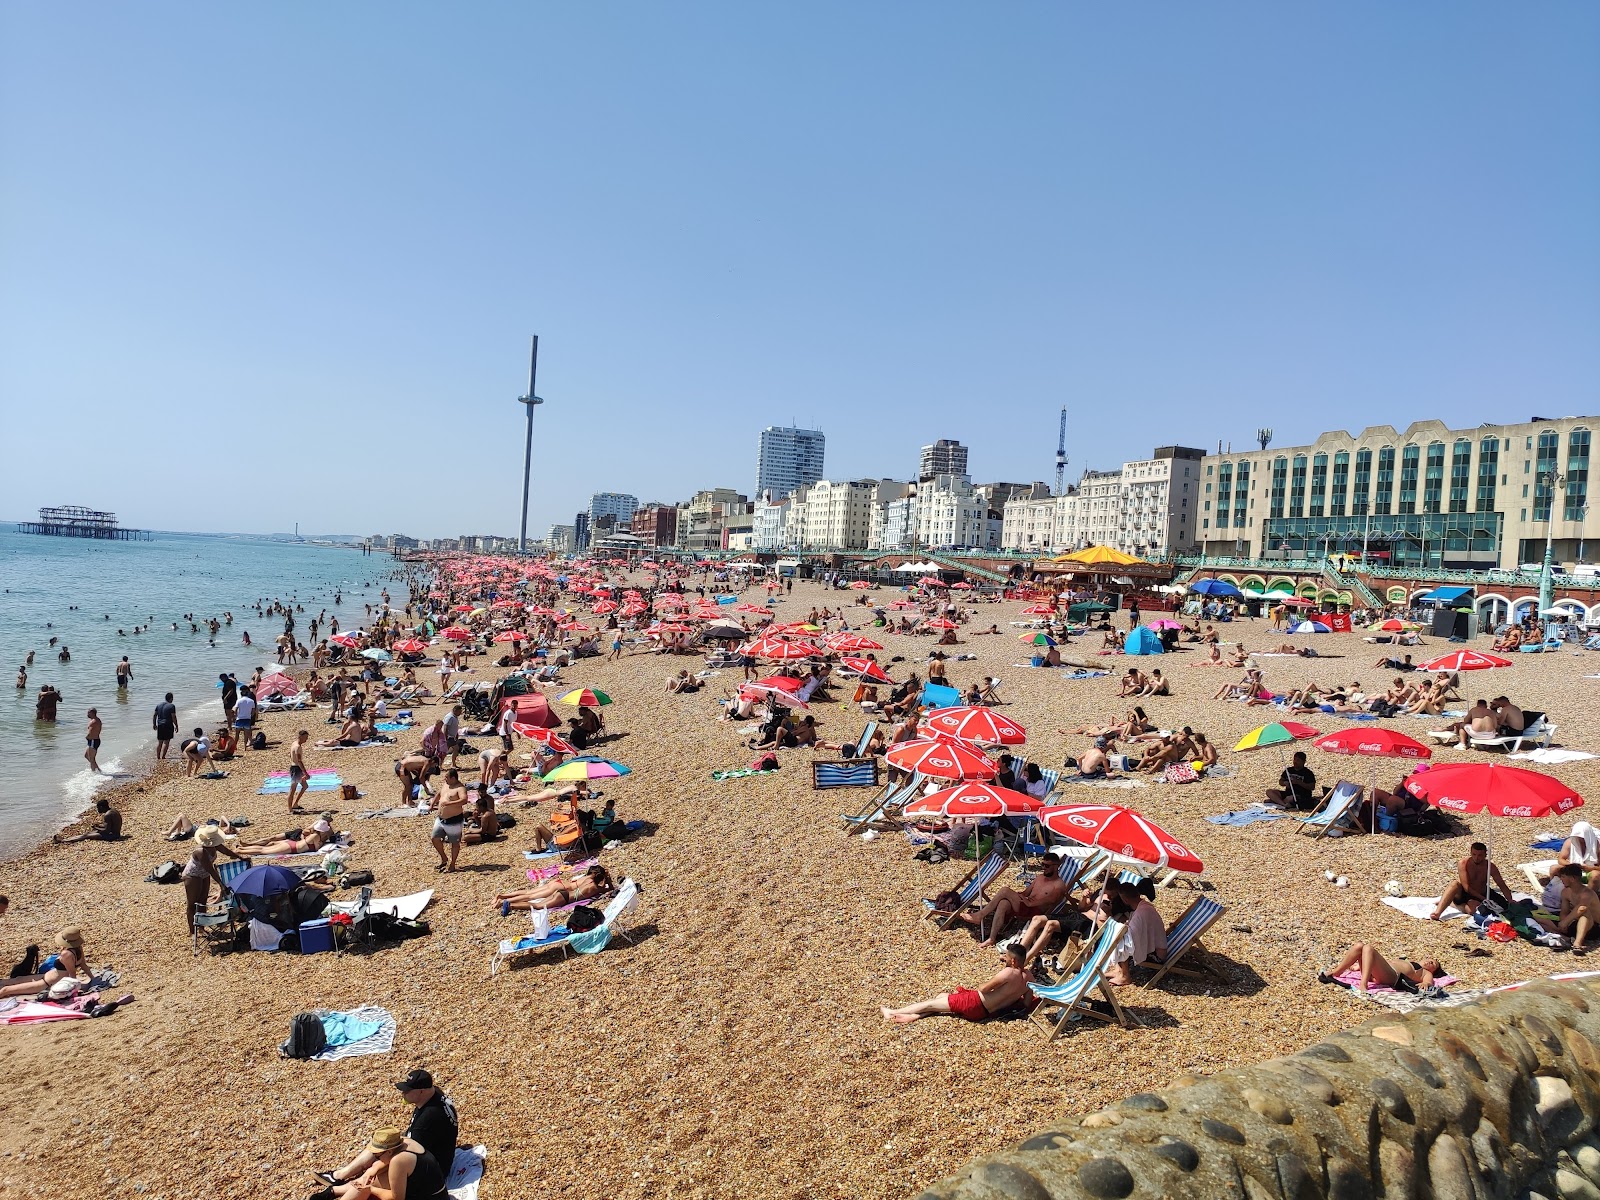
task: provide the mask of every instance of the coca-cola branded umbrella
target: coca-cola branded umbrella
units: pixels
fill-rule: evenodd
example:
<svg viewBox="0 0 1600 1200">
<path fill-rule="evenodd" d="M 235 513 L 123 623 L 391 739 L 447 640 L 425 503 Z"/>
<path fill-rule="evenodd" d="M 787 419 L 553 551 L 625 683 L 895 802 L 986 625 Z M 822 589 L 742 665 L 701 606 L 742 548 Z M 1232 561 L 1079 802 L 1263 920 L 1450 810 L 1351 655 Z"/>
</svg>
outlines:
<svg viewBox="0 0 1600 1200">
<path fill-rule="evenodd" d="M 1319 750 L 1340 754 L 1425 760 L 1433 757 L 1431 748 L 1398 731 L 1381 728 L 1350 727 L 1319 738 L 1312 744 Z M 1377 832 L 1377 806 L 1376 802 L 1372 806 L 1372 831 Z M 1374 769 L 1371 786 L 1376 791 L 1376 770 Z"/>
<path fill-rule="evenodd" d="M 1049 831 L 1085 844 L 1098 846 L 1118 856 L 1146 864 L 1157 869 L 1169 867 L 1185 873 L 1198 874 L 1205 870 L 1202 861 L 1176 838 L 1136 811 L 1113 805 L 1064 805 L 1044 808 L 1037 817 Z"/>
<path fill-rule="evenodd" d="M 864 679 L 887 684 L 893 682 L 880 665 L 871 659 L 846 656 L 841 658 L 841 668 Z"/>
</svg>

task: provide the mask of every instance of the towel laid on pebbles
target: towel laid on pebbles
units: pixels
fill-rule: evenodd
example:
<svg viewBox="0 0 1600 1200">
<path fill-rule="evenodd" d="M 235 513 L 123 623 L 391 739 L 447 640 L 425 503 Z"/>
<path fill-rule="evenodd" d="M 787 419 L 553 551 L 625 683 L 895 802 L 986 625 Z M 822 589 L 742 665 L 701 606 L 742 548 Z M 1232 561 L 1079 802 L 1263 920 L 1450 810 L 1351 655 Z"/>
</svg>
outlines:
<svg viewBox="0 0 1600 1200">
<path fill-rule="evenodd" d="M 1058 782 L 1065 784 L 1070 784 L 1116 790 L 1125 790 L 1148 787 L 1147 782 L 1126 778 L 1102 778 L 1086 779 L 1081 777 L 1063 775 Z"/>
<path fill-rule="evenodd" d="M 1381 902 L 1415 919 L 1428 920 L 1438 903 L 1439 897 L 1399 897 L 1383 896 Z M 1441 920 L 1450 920 L 1467 916 L 1463 910 L 1452 905 L 1447 907 L 1441 916 Z"/>
<path fill-rule="evenodd" d="M 327 1048 L 313 1056 L 313 1060 L 325 1062 L 360 1056 L 386 1053 L 392 1051 L 398 1023 L 388 1010 L 374 1006 L 362 1006 L 348 1011 L 319 1010 L 328 1039 Z"/>
<path fill-rule="evenodd" d="M 446 1182 L 447 1191 L 453 1200 L 477 1200 L 478 1191 L 485 1169 L 487 1153 L 486 1146 L 480 1144 L 469 1148 L 457 1147 L 450 1176 Z"/>
<path fill-rule="evenodd" d="M 1546 764 L 1558 764 L 1593 759 L 1600 756 L 1592 753 L 1563 748 L 1542 747 L 1532 751 L 1509 754 L 1508 759 L 1525 760 Z"/>
<path fill-rule="evenodd" d="M 1262 808 L 1249 808 L 1247 809 L 1205 817 L 1206 821 L 1213 824 L 1231 827 L 1241 827 L 1260 822 L 1289 818 L 1292 814 L 1282 810 Z"/>
</svg>

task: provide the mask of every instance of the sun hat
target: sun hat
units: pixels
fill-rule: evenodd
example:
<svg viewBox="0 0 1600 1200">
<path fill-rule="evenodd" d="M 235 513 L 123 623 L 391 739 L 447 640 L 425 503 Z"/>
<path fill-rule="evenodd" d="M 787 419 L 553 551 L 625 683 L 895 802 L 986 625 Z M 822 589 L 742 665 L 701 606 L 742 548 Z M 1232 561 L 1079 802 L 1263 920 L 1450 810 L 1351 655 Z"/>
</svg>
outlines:
<svg viewBox="0 0 1600 1200">
<path fill-rule="evenodd" d="M 391 1127 L 379 1128 L 373 1135 L 367 1148 L 370 1153 L 381 1154 L 396 1150 L 404 1145 L 405 1137 L 401 1130 Z"/>
<path fill-rule="evenodd" d="M 232 838 L 215 825 L 207 825 L 199 828 L 194 835 L 194 841 L 203 848 L 214 849 L 226 845 Z"/>
<path fill-rule="evenodd" d="M 64 928 L 57 933 L 57 944 L 64 948 L 69 947 L 77 949 L 83 946 L 83 936 L 78 926 Z"/>
<path fill-rule="evenodd" d="M 315 831 L 323 833 L 332 833 L 332 828 L 331 823 L 325 819 L 319 819 L 313 823 L 312 827 Z"/>
</svg>

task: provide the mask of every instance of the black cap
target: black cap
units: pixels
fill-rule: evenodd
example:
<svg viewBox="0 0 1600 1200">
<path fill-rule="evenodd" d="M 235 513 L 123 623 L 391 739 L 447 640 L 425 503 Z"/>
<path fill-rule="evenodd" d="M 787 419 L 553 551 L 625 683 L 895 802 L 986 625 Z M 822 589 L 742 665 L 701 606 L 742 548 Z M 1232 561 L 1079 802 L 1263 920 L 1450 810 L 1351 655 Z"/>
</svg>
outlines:
<svg viewBox="0 0 1600 1200">
<path fill-rule="evenodd" d="M 421 1069 L 415 1069 L 396 1083 L 397 1090 L 403 1091 L 425 1089 L 434 1087 L 433 1077 L 428 1071 Z"/>
</svg>

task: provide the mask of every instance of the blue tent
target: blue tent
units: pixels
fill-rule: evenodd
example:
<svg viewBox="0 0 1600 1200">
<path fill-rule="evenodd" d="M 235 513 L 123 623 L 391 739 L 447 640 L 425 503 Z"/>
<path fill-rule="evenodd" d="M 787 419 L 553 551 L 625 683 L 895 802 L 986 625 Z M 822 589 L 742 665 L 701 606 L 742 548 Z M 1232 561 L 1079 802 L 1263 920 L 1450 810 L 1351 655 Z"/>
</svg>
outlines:
<svg viewBox="0 0 1600 1200">
<path fill-rule="evenodd" d="M 1124 643 L 1124 653 L 1131 655 L 1147 655 L 1164 653 L 1164 648 L 1159 637 L 1155 631 L 1145 626 L 1141 626 L 1128 633 Z"/>
</svg>

